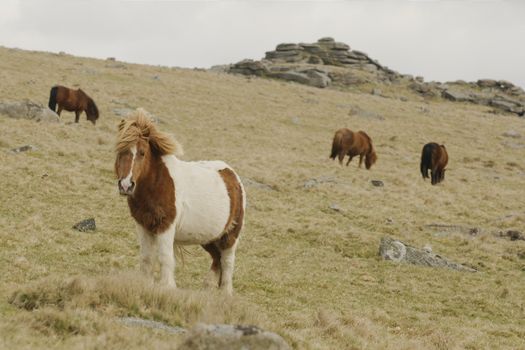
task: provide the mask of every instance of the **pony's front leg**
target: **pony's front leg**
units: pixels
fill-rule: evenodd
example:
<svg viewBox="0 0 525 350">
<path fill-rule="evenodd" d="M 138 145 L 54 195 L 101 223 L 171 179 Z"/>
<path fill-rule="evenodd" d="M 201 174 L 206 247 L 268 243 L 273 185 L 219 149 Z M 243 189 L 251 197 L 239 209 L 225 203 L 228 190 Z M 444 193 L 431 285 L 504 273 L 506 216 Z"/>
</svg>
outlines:
<svg viewBox="0 0 525 350">
<path fill-rule="evenodd" d="M 153 273 L 153 266 L 155 251 L 154 252 L 155 244 L 155 237 L 139 225 L 137 225 L 137 236 L 139 241 L 141 258 L 140 259 L 140 268 L 145 277 L 153 281 L 154 278 Z"/>
<path fill-rule="evenodd" d="M 353 158 L 353 156 L 351 155 L 349 155 L 349 158 L 346 164 L 347 167 Z"/>
<path fill-rule="evenodd" d="M 78 123 L 79 121 L 80 113 L 82 112 L 78 111 L 75 111 L 75 123 Z"/>
<path fill-rule="evenodd" d="M 361 168 L 363 159 L 363 155 L 361 153 L 359 156 L 359 168 Z"/>
<path fill-rule="evenodd" d="M 158 234 L 157 239 L 158 256 L 160 265 L 160 283 L 167 286 L 172 287 L 176 287 L 176 284 L 174 278 L 175 261 L 173 243 L 174 245 L 175 228 L 173 224 L 169 229 L 162 233 Z"/>
</svg>

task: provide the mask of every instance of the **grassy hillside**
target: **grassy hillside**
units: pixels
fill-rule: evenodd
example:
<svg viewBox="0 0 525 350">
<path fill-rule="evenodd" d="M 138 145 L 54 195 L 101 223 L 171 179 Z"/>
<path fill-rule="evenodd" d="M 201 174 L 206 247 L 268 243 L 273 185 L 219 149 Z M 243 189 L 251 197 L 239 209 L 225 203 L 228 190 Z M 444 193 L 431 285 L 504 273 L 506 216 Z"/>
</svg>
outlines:
<svg viewBox="0 0 525 350">
<path fill-rule="evenodd" d="M 516 349 L 525 347 L 525 241 L 510 241 L 500 237 L 498 232 L 513 229 L 525 231 L 525 123 L 518 117 L 492 114 L 487 107 L 430 100 L 426 101 L 408 91 L 394 91 L 409 100 L 375 96 L 366 93 L 323 90 L 289 83 L 185 69 L 138 65 L 0 48 L 0 100 L 20 100 L 26 98 L 46 104 L 51 85 L 80 86 L 96 100 L 102 116 L 95 127 L 82 116 L 79 124 L 72 123 L 75 114 L 64 112 L 60 124 L 46 124 L 0 117 L 2 136 L 0 140 L 0 277 L 0 348 L 145 348 L 173 348 L 183 337 L 146 329 L 129 328 L 118 321 L 121 316 L 137 316 L 189 328 L 196 322 L 247 323 L 280 333 L 296 349 Z M 178 263 L 176 271 L 178 290 L 165 290 L 144 283 L 138 272 L 139 249 L 125 199 L 118 195 L 113 169 L 117 109 L 143 107 L 160 119 L 159 128 L 174 134 L 185 150 L 184 160 L 221 159 L 232 165 L 247 183 L 248 205 L 245 225 L 237 255 L 233 299 L 200 288 L 211 259 L 201 247 L 191 247 L 183 265 Z M 434 252 L 479 270 L 478 274 L 389 263 L 378 258 L 379 239 L 387 234 L 415 246 L 430 245 Z M 379 159 L 370 171 L 357 168 L 355 160 L 346 168 L 328 159 L 333 132 L 340 127 L 365 130 L 373 138 Z M 446 181 L 436 187 L 420 179 L 419 160 L 421 147 L 430 140 L 446 144 L 450 158 Z M 79 233 L 70 227 L 86 217 L 95 217 L 98 228 L 94 233 Z M 37 146 L 36 150 L 15 155 L 8 150 L 26 144 Z M 450 224 L 468 229 L 433 230 L 429 224 Z M 314 178 L 331 180 L 307 189 L 303 184 Z M 501 136 L 510 129 L 524 136 L 518 140 Z M 384 187 L 371 186 L 371 179 L 383 180 Z M 269 185 L 271 189 L 253 185 L 255 181 Z M 476 235 L 467 234 L 469 228 L 479 228 Z M 332 204 L 340 206 L 340 212 L 329 209 Z"/>
</svg>

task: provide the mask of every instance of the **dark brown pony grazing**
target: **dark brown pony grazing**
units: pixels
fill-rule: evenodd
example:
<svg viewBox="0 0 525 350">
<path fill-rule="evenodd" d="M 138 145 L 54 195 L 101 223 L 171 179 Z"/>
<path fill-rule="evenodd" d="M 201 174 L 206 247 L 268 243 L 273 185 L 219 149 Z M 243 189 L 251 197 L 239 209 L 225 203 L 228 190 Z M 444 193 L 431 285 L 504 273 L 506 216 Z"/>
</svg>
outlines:
<svg viewBox="0 0 525 350">
<path fill-rule="evenodd" d="M 359 167 L 361 167 L 363 157 L 365 157 L 365 165 L 368 170 L 378 159 L 373 147 L 371 138 L 363 131 L 354 132 L 346 128 L 341 129 L 337 130 L 334 136 L 330 158 L 334 159 L 338 156 L 339 163 L 342 164 L 344 158 L 347 154 L 349 158 L 346 164 L 348 166 L 354 156 L 359 155 Z"/>
<path fill-rule="evenodd" d="M 431 142 L 424 145 L 422 152 L 421 159 L 420 168 L 423 179 L 430 177 L 428 175 L 428 170 L 431 169 L 431 180 L 432 186 L 444 180 L 445 176 L 445 168 L 448 162 L 448 154 L 444 145 L 438 145 L 437 143 Z"/>
<path fill-rule="evenodd" d="M 94 125 L 99 117 L 99 112 L 95 103 L 85 92 L 80 89 L 75 90 L 62 86 L 55 86 L 51 88 L 48 106 L 51 110 L 56 111 L 56 106 L 58 103 L 58 112 L 59 117 L 62 110 L 70 111 L 74 111 L 76 116 L 74 121 L 78 124 L 80 114 L 84 111 L 86 112 L 87 120 L 91 121 Z"/>
</svg>

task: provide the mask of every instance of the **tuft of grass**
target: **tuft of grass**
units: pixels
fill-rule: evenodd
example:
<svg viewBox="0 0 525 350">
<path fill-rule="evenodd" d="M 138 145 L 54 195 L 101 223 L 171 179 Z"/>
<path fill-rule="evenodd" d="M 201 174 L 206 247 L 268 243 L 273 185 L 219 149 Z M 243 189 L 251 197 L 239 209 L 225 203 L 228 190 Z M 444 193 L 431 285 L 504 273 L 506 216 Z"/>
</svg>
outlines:
<svg viewBox="0 0 525 350">
<path fill-rule="evenodd" d="M 262 318 L 255 313 L 249 305 L 241 300 L 235 300 L 218 292 L 200 292 L 170 289 L 161 287 L 148 281 L 135 273 L 130 273 L 89 278 L 75 277 L 64 280 L 50 278 L 23 287 L 13 292 L 9 299 L 10 303 L 19 308 L 31 311 L 54 308 L 58 310 L 83 310 L 102 311 L 111 310 L 110 314 L 114 316 L 133 316 L 165 322 L 173 325 L 187 327 L 197 322 L 224 323 L 242 323 L 250 319 L 253 323 L 259 323 Z"/>
</svg>

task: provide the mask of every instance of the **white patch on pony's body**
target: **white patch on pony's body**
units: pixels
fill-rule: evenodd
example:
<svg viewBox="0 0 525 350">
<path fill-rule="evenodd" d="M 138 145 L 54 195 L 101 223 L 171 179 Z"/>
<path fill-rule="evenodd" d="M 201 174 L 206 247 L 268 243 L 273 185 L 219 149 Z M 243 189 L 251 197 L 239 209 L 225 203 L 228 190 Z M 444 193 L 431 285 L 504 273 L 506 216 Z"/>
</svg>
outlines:
<svg viewBox="0 0 525 350">
<path fill-rule="evenodd" d="M 171 155 L 161 157 L 175 183 L 175 202 L 176 207 L 175 230 L 175 243 L 183 245 L 190 244 L 205 244 L 217 239 L 222 235 L 230 214 L 230 200 L 225 183 L 218 170 L 230 168 L 225 162 L 217 161 L 184 162 Z"/>
<path fill-rule="evenodd" d="M 130 170 L 129 174 L 123 179 L 120 182 L 120 184 L 123 190 L 126 191 L 132 186 L 131 181 L 133 169 L 135 158 L 137 152 L 137 148 L 136 146 L 132 146 L 130 149 L 132 153 L 132 158 Z"/>
</svg>

